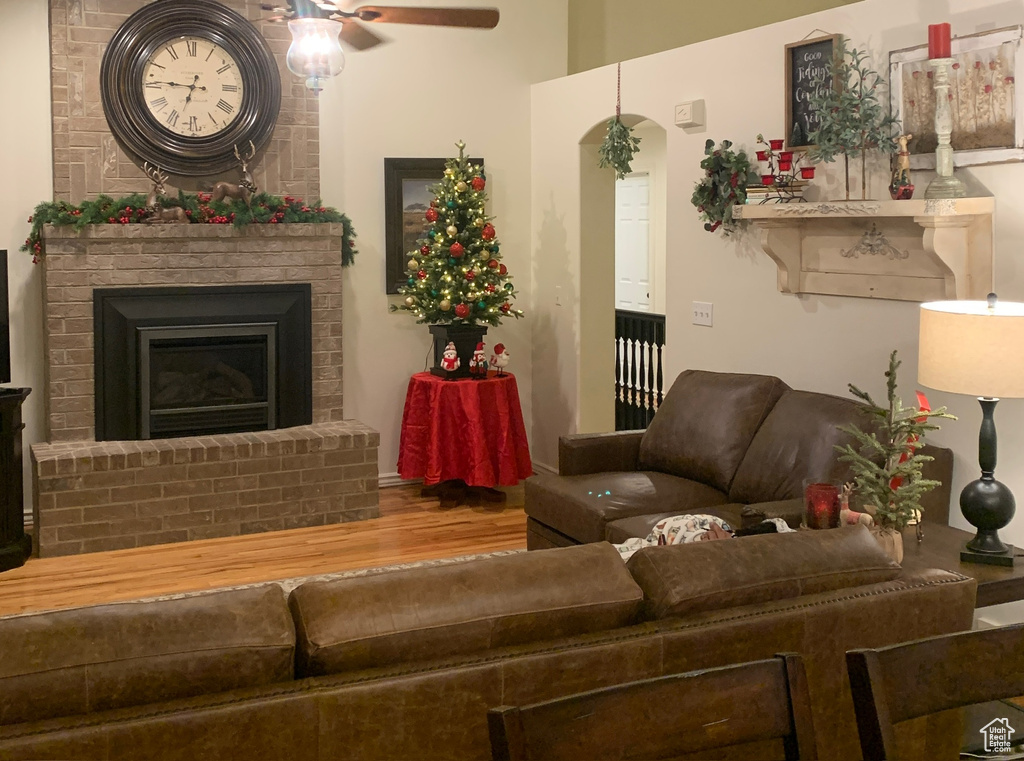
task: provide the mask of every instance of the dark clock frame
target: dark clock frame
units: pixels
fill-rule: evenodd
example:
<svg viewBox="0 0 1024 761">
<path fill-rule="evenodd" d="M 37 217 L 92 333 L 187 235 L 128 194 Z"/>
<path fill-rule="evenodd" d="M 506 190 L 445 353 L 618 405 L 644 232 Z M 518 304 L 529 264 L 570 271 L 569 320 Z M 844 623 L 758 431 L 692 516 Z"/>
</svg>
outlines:
<svg viewBox="0 0 1024 761">
<path fill-rule="evenodd" d="M 272 136 L 280 109 L 281 83 L 276 59 L 263 37 L 255 26 L 235 11 L 211 0 L 159 0 L 143 7 L 131 15 L 114 34 L 103 56 L 100 75 L 103 108 L 110 129 L 125 150 L 140 162 L 149 162 L 172 174 L 198 176 L 221 173 L 238 165 L 233 148 L 247 149 L 251 140 L 257 151 L 265 147 Z M 161 46 L 186 34 L 206 39 L 224 49 L 237 62 L 243 85 L 242 101 L 237 115 L 228 127 L 215 135 L 195 138 L 176 134 L 167 129 L 148 111 L 143 86 L 143 74 L 146 61 Z"/>
</svg>

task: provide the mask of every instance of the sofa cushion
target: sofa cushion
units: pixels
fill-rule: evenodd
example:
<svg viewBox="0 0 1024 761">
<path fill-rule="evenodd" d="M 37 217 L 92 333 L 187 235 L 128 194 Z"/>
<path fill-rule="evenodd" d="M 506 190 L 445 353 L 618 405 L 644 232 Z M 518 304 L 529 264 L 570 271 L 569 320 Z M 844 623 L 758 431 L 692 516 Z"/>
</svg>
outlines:
<svg viewBox="0 0 1024 761">
<path fill-rule="evenodd" d="M 727 493 L 739 465 L 756 432 L 780 396 L 789 387 L 778 378 L 761 375 L 720 373 L 688 370 L 678 376 L 650 424 L 641 442 L 638 463 L 639 470 L 658 471 L 697 481 Z"/>
<path fill-rule="evenodd" d="M 701 512 L 706 508 L 723 504 L 727 501 L 724 493 L 703 483 L 658 472 L 642 471 L 638 472 L 608 472 L 579 476 L 565 476 L 545 475 L 532 477 L 525 484 L 526 511 L 529 516 L 580 542 L 599 542 L 605 540 L 605 526 L 608 522 L 627 517 L 668 511 L 672 513 Z"/>
<path fill-rule="evenodd" d="M 311 582 L 294 589 L 289 600 L 298 631 L 298 673 L 304 677 L 482 651 L 500 647 L 618 628 L 636 621 L 643 597 L 614 548 L 603 543 L 531 552 L 427 568 L 391 572 L 327 582 Z"/>
<path fill-rule="evenodd" d="M 888 558 L 864 526 L 828 530 L 759 535 L 726 540 L 644 548 L 633 555 L 626 566 L 644 592 L 646 614 L 655 619 L 684 616 L 699 612 L 759 603 L 892 580 L 902 572 L 900 566 Z"/>
<path fill-rule="evenodd" d="M 659 521 L 681 514 L 678 511 L 635 516 L 616 520 L 608 523 L 605 528 L 605 537 L 607 541 L 617 545 L 631 538 L 646 538 Z M 711 515 L 723 519 L 734 529 L 742 527 L 744 505 L 734 504 L 727 504 L 700 510 L 699 514 Z"/>
<path fill-rule="evenodd" d="M 867 422 L 863 415 L 864 406 L 852 399 L 805 391 L 788 390 L 779 399 L 755 435 L 740 464 L 729 491 L 730 501 L 754 503 L 801 498 L 803 480 L 830 481 L 846 480 L 849 474 L 849 465 L 839 461 L 835 446 L 854 442 L 853 437 L 838 430 L 838 426 L 856 423 L 862 426 Z"/>
<path fill-rule="evenodd" d="M 295 632 L 281 587 L 274 585 L 144 603 L 123 603 L 0 619 L 0 724 L 11 724 L 145 704 L 291 680 L 294 674 Z"/>
</svg>

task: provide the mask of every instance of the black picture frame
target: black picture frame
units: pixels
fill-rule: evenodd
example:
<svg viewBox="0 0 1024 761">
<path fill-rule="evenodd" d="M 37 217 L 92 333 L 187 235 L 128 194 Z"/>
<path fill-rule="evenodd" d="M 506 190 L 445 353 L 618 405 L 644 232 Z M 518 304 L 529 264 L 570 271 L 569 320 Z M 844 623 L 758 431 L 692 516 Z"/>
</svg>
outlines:
<svg viewBox="0 0 1024 761">
<path fill-rule="evenodd" d="M 439 183 L 443 180 L 446 158 L 384 158 L 386 280 L 385 292 L 390 295 L 398 294 L 400 286 L 405 285 L 407 280 L 406 267 L 407 256 L 415 247 L 415 240 L 421 237 L 427 223 L 422 216 L 429 204 L 429 187 Z M 410 210 L 409 230 L 406 229 L 406 205 L 418 205 L 423 207 Z M 481 158 L 469 158 L 467 163 L 483 167 L 485 161 Z M 418 213 L 423 228 L 416 229 L 414 217 Z M 410 187 L 421 197 L 415 199 L 410 196 Z"/>
<path fill-rule="evenodd" d="M 785 45 L 785 121 L 784 140 L 788 150 L 806 150 L 814 147 L 807 136 L 814 123 L 814 115 L 806 100 L 806 90 L 803 86 L 816 73 L 815 69 L 822 68 L 832 60 L 841 46 L 842 36 L 837 33 L 804 40 Z M 832 84 L 833 90 L 841 84 L 834 78 Z"/>
</svg>

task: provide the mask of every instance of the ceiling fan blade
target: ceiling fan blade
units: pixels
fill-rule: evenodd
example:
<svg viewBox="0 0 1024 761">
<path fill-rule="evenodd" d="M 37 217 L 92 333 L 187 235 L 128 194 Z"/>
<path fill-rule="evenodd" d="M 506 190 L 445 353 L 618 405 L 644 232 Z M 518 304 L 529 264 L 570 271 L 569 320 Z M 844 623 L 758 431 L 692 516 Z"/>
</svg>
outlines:
<svg viewBox="0 0 1024 761">
<path fill-rule="evenodd" d="M 447 8 L 372 6 L 361 6 L 351 13 L 362 21 L 460 27 L 491 29 L 495 27 L 499 20 L 499 10 L 492 8 Z"/>
<path fill-rule="evenodd" d="M 357 50 L 367 50 L 385 42 L 385 38 L 377 34 L 353 19 L 347 19 L 342 22 L 342 28 L 339 36 L 342 41 L 351 47 Z"/>
</svg>

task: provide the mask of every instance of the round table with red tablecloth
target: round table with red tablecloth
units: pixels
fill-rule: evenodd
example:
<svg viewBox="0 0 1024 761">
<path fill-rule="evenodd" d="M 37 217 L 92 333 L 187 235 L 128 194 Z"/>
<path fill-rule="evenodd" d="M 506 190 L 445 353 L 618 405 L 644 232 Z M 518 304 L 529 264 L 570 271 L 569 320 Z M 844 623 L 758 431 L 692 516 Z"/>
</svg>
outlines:
<svg viewBox="0 0 1024 761">
<path fill-rule="evenodd" d="M 427 486 L 451 480 L 460 480 L 471 486 L 513 486 L 533 473 L 515 376 L 507 373 L 499 376 L 492 372 L 485 380 L 466 379 L 448 380 L 424 372 L 413 375 L 409 384 L 403 415 L 398 470 L 403 479 L 422 479 Z"/>
</svg>

